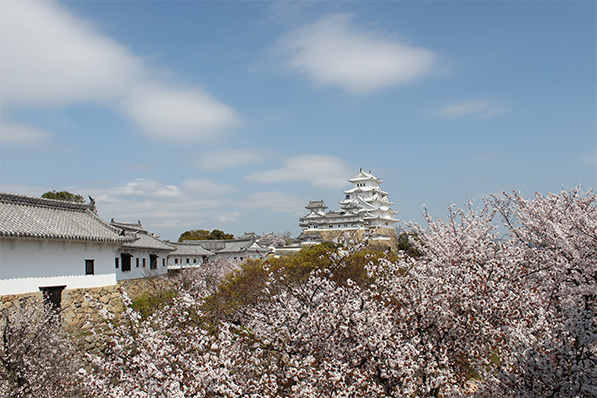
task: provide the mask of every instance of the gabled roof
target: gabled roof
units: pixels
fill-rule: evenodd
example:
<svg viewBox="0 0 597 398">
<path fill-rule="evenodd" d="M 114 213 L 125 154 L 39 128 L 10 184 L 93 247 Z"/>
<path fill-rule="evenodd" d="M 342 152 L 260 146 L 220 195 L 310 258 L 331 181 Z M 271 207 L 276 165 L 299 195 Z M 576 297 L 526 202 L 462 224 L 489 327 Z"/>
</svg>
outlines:
<svg viewBox="0 0 597 398">
<path fill-rule="evenodd" d="M 235 241 L 231 240 L 227 240 L 225 243 L 225 247 L 217 251 L 217 253 L 234 252 L 242 252 L 247 250 L 256 242 L 253 240 L 239 240 Z"/>
<path fill-rule="evenodd" d="M 0 193 L 0 237 L 87 241 L 113 243 L 128 243 L 136 240 L 135 236 L 121 235 L 119 230 L 113 227 L 101 219 L 96 213 L 94 204 L 84 204 L 6 193 Z"/>
<path fill-rule="evenodd" d="M 375 176 L 370 172 L 363 171 L 361 167 L 359 174 L 355 177 L 351 179 L 348 179 L 349 182 L 354 183 L 358 181 L 361 181 L 372 180 L 378 183 L 379 184 L 383 183 L 383 181 Z"/>
<path fill-rule="evenodd" d="M 174 251 L 175 247 L 160 240 L 150 235 L 145 231 L 139 231 L 134 233 L 128 232 L 125 234 L 139 238 L 134 242 L 125 244 L 120 248 L 138 249 L 142 249 L 162 251 Z"/>
<path fill-rule="evenodd" d="M 259 238 L 257 234 L 254 233 L 256 232 L 245 232 L 242 236 L 237 239 L 240 239 L 242 240 L 247 239 L 257 239 Z"/>
<path fill-rule="evenodd" d="M 318 201 L 310 201 L 309 204 L 304 208 L 311 209 L 319 209 L 324 208 L 322 209 L 327 209 L 327 207 L 322 199 Z"/>
<path fill-rule="evenodd" d="M 379 186 L 370 186 L 368 187 L 354 187 L 348 190 L 344 191 L 343 190 L 344 194 L 358 193 L 373 192 L 378 192 L 384 195 L 388 195 L 388 192 L 383 191 Z"/>
<path fill-rule="evenodd" d="M 190 243 L 202 246 L 204 248 L 216 254 L 229 253 L 245 252 L 251 249 L 269 251 L 273 251 L 273 249 L 267 246 L 259 245 L 254 238 L 250 239 L 240 239 L 218 240 L 207 240 L 185 241 L 182 243 Z"/>
<path fill-rule="evenodd" d="M 306 233 L 302 232 L 296 239 L 300 242 L 320 242 L 324 240 L 319 232 L 314 232 Z"/>
<path fill-rule="evenodd" d="M 171 243 L 175 249 L 169 256 L 210 256 L 214 255 L 214 253 L 205 249 L 200 245 L 195 243 L 179 242 L 173 242 Z"/>
<path fill-rule="evenodd" d="M 126 222 L 118 222 L 113 219 L 115 218 L 112 218 L 110 222 L 111 225 L 117 228 L 124 228 L 127 230 L 144 230 L 139 219 L 136 223 Z"/>
<path fill-rule="evenodd" d="M 161 251 L 172 251 L 176 249 L 173 246 L 159 239 L 142 228 L 140 221 L 134 223 L 116 222 L 113 218 L 110 223 L 113 227 L 118 229 L 127 236 L 132 236 L 138 239 L 133 242 L 125 244 L 120 248 L 124 249 L 141 249 Z"/>
</svg>

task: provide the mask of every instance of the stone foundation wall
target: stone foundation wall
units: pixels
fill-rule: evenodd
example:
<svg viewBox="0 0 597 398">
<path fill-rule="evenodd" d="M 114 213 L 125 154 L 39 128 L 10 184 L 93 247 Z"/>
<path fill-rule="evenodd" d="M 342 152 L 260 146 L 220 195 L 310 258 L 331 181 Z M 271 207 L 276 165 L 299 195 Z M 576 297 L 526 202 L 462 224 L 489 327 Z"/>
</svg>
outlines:
<svg viewBox="0 0 597 398">
<path fill-rule="evenodd" d="M 344 233 L 351 237 L 354 236 L 357 240 L 362 240 L 365 234 L 370 232 L 362 229 L 357 230 L 321 230 L 312 232 L 314 234 L 318 234 L 322 237 L 323 241 L 332 241 L 336 238 L 340 237 Z M 372 245 L 377 245 L 387 247 L 392 247 L 396 246 L 397 242 L 397 237 L 395 228 L 386 228 L 380 227 L 375 230 L 375 234 L 387 235 L 391 238 L 388 240 L 371 240 L 370 243 Z M 304 232 L 307 236 L 310 232 Z"/>
<path fill-rule="evenodd" d="M 90 330 L 100 315 L 98 306 L 110 312 L 122 312 L 123 304 L 120 289 L 124 290 L 132 300 L 146 293 L 151 295 L 163 290 L 170 290 L 174 285 L 172 279 L 165 276 L 151 277 L 121 281 L 116 285 L 93 288 L 75 289 L 63 289 L 61 299 L 62 318 L 68 330 L 75 333 L 80 331 L 84 332 Z M 0 311 L 15 305 L 22 305 L 28 302 L 43 302 L 42 291 L 39 292 L 0 296 Z"/>
<path fill-rule="evenodd" d="M 68 332 L 72 334 L 74 344 L 81 349 L 90 352 L 101 353 L 102 349 L 93 328 L 102 323 L 103 319 L 100 313 L 101 308 L 114 313 L 122 312 L 123 306 L 121 291 L 122 288 L 133 301 L 145 293 L 152 295 L 162 291 L 166 291 L 174 287 L 174 280 L 166 275 L 122 281 L 115 285 L 94 288 L 74 289 L 63 289 L 61 297 L 61 314 L 64 326 Z M 43 296 L 41 291 L 32 293 L 0 296 L 0 312 L 5 309 L 10 310 L 11 307 L 43 302 Z"/>
</svg>

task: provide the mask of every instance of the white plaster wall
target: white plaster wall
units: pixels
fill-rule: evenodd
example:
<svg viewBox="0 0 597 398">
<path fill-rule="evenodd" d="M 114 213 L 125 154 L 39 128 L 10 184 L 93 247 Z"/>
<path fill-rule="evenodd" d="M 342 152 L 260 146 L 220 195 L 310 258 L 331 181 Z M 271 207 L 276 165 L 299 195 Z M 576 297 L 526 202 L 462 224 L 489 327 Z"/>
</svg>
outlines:
<svg viewBox="0 0 597 398">
<path fill-rule="evenodd" d="M 178 269 L 200 267 L 203 263 L 203 256 L 198 256 L 188 255 L 186 256 L 169 256 L 167 262 L 169 269 Z M 187 263 L 187 259 L 190 261 Z M 178 263 L 175 262 L 178 260 Z M 196 259 L 196 263 L 194 262 Z"/>
<path fill-rule="evenodd" d="M 107 244 L 49 240 L 47 241 L 22 239 L 18 241 L 7 239 L 0 239 L 0 295 L 7 294 L 15 294 L 39 291 L 40 286 L 66 285 L 68 289 L 106 286 L 116 284 L 116 277 L 114 271 L 114 256 L 117 244 Z M 94 260 L 94 275 L 85 275 L 85 263 L 87 259 Z"/>
<path fill-rule="evenodd" d="M 112 258 L 112 269 L 115 271 L 117 280 L 128 280 L 163 274 L 167 273 L 168 269 L 168 263 L 167 254 L 142 250 L 132 250 L 128 249 L 124 252 L 131 254 L 131 271 L 122 271 L 122 266 L 121 251 L 117 251 Z M 158 256 L 157 261 L 157 269 L 150 269 L 150 254 L 155 254 Z M 115 258 L 119 258 L 119 265 L 118 269 L 115 268 Z M 136 266 L 136 259 L 139 258 L 139 267 Z M 145 258 L 146 265 L 143 268 L 143 258 Z M 164 258 L 166 266 L 162 266 L 162 261 Z"/>
</svg>

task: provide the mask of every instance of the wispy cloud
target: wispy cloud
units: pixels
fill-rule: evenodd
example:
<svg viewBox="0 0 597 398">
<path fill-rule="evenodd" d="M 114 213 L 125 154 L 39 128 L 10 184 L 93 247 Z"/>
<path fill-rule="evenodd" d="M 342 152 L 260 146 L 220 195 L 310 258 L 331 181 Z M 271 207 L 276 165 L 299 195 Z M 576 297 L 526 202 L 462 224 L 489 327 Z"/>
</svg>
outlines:
<svg viewBox="0 0 597 398">
<path fill-rule="evenodd" d="M 125 221 L 141 220 L 143 224 L 166 229 L 174 229 L 182 233 L 184 228 L 215 227 L 223 221 L 221 217 L 227 214 L 227 208 L 234 202 L 232 193 L 237 192 L 237 188 L 206 179 L 198 179 L 186 180 L 176 185 L 153 179 L 136 179 L 125 184 L 106 188 L 92 188 L 84 192 L 94 197 L 101 215 L 108 219 L 113 217 L 118 220 Z"/>
<path fill-rule="evenodd" d="M 257 172 L 253 172 L 246 177 L 246 180 L 259 183 L 266 184 L 301 181 L 309 181 L 314 187 L 328 190 L 336 189 L 346 186 L 346 175 L 351 175 L 350 168 L 345 162 L 338 158 L 330 156 L 318 155 L 305 155 L 291 158 L 287 160 L 285 166 L 279 169 Z"/>
<path fill-rule="evenodd" d="M 282 36 L 275 45 L 274 52 L 285 60 L 285 65 L 291 70 L 304 75 L 317 85 L 338 87 L 352 94 L 368 94 L 384 88 L 407 83 L 426 76 L 433 72 L 438 56 L 431 50 L 410 45 L 394 37 L 372 30 L 368 30 L 353 24 L 348 14 L 334 14 L 293 30 Z"/>
<path fill-rule="evenodd" d="M 41 147 L 52 134 L 51 132 L 31 126 L 15 123 L 2 123 L 0 126 L 0 143 L 3 145 L 7 145 L 23 147 Z"/>
<path fill-rule="evenodd" d="M 243 166 L 257 163 L 263 160 L 269 156 L 267 152 L 252 150 L 223 150 L 219 151 L 213 151 L 201 154 L 195 163 L 195 165 L 201 169 L 208 170 L 212 170 L 223 169 L 232 167 Z"/>
<path fill-rule="evenodd" d="M 200 88 L 182 88 L 168 82 L 159 80 L 156 73 L 147 66 L 142 59 L 117 42 L 97 31 L 91 23 L 70 13 L 65 6 L 53 1 L 23 1 L 2 2 L 2 53 L 1 66 L 3 75 L 2 100 L 4 106 L 15 107 L 32 105 L 53 107 L 92 102 L 102 105 L 109 103 L 131 120 L 143 132 L 153 137 L 177 141 L 198 141 L 217 137 L 240 124 L 241 120 L 234 109 L 222 103 Z"/>
<path fill-rule="evenodd" d="M 440 109 L 437 113 L 441 116 L 447 118 L 455 118 L 469 116 L 480 118 L 486 118 L 495 117 L 509 110 L 509 108 L 500 105 L 492 101 L 484 99 L 470 99 L 470 100 L 449 104 Z"/>
<path fill-rule="evenodd" d="M 265 192 L 259 192 L 248 195 L 240 206 L 244 208 L 253 209 L 266 209 L 278 213 L 292 213 L 301 214 L 304 212 L 305 200 L 298 195 L 286 193 L 282 191 L 267 191 Z"/>
<path fill-rule="evenodd" d="M 92 195 L 95 199 L 100 213 L 105 219 L 113 218 L 123 221 L 141 220 L 144 226 L 157 228 L 155 232 L 170 231 L 172 238 L 188 229 L 205 228 L 203 229 L 224 228 L 226 224 L 233 223 L 244 217 L 249 217 L 257 209 L 267 209 L 276 213 L 301 214 L 306 200 L 299 195 L 286 193 L 282 191 L 252 192 L 246 195 L 239 194 L 239 188 L 231 185 L 224 184 L 208 179 L 193 179 L 183 181 L 175 185 L 152 179 L 136 179 L 125 184 L 106 188 L 93 188 L 84 190 L 74 187 L 72 192 Z"/>
</svg>

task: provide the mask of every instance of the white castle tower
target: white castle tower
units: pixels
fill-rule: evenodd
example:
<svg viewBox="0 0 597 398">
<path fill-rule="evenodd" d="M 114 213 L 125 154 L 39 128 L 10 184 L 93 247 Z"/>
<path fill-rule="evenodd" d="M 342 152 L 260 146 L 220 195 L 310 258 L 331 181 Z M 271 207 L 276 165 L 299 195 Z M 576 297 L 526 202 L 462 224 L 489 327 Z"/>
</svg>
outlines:
<svg viewBox="0 0 597 398">
<path fill-rule="evenodd" d="M 389 207 L 395 203 L 389 201 L 387 192 L 383 191 L 380 186 L 383 181 L 372 174 L 361 169 L 358 175 L 354 178 L 347 180 L 353 184 L 353 188 L 344 192 L 345 196 L 345 200 L 339 202 L 345 211 L 355 211 L 360 215 L 365 225 L 372 227 L 393 227 L 398 220 L 394 219 L 395 212 Z"/>
<path fill-rule="evenodd" d="M 303 229 L 303 235 L 310 235 L 318 233 L 325 239 L 321 233 L 327 231 L 357 230 L 361 229 L 370 231 L 375 230 L 377 234 L 387 235 L 395 233 L 394 224 L 399 221 L 394 219 L 395 211 L 389 207 L 394 204 L 388 200 L 388 193 L 381 189 L 382 180 L 376 177 L 370 172 L 366 172 L 361 169 L 358 175 L 348 181 L 353 184 L 353 188 L 343 192 L 346 198 L 338 203 L 342 206 L 340 211 L 326 211 L 327 207 L 322 200 L 318 201 L 311 201 L 306 208 L 310 213 L 299 219 L 299 224 Z"/>
</svg>

